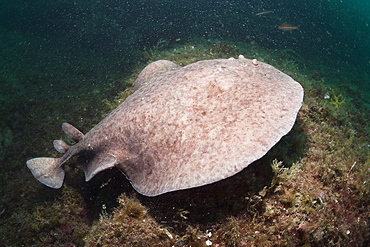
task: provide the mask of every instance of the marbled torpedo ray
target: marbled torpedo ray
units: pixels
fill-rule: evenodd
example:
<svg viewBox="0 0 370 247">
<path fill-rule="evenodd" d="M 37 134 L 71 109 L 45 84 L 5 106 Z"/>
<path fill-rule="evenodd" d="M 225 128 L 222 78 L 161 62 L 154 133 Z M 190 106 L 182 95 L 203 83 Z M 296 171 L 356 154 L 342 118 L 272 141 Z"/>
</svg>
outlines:
<svg viewBox="0 0 370 247">
<path fill-rule="evenodd" d="M 79 155 L 84 161 L 81 165 L 87 181 L 105 169 L 116 167 L 123 172 L 137 191 L 143 195 L 154 196 L 172 191 L 206 185 L 234 175 L 262 156 L 291 130 L 303 100 L 303 87 L 290 77 L 270 65 L 240 56 L 239 59 L 218 59 L 201 61 L 182 67 L 166 60 L 160 60 L 150 64 L 141 72 L 136 82 L 134 93 L 85 135 L 70 124 L 64 123 L 62 127 L 67 137 L 77 143 L 71 146 L 60 140 L 53 141 L 55 148 L 64 155 L 59 158 L 38 157 L 27 161 L 27 166 L 39 181 L 52 188 L 59 188 L 63 185 L 64 175 L 63 164 L 74 155 Z"/>
</svg>

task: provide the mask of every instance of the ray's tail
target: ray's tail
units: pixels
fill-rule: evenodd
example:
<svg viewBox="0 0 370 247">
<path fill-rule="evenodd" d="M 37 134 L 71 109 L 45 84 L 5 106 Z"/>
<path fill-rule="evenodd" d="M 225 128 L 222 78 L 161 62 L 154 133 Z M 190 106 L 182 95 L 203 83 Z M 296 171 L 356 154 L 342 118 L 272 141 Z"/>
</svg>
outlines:
<svg viewBox="0 0 370 247">
<path fill-rule="evenodd" d="M 65 173 L 61 166 L 64 159 L 60 158 L 38 157 L 40 158 L 35 158 L 31 159 L 26 162 L 27 166 L 31 171 L 34 177 L 42 183 L 52 188 L 61 188 L 64 179 Z"/>
<path fill-rule="evenodd" d="M 54 140 L 53 143 L 54 147 L 59 153 L 64 153 L 68 153 L 59 158 L 41 157 L 31 159 L 26 162 L 27 166 L 31 171 L 34 177 L 42 183 L 47 186 L 57 189 L 62 187 L 63 182 L 65 174 L 64 169 L 60 166 L 65 162 L 74 154 L 73 151 L 69 152 L 71 145 L 62 140 Z M 62 128 L 64 132 L 70 140 L 77 143 L 84 138 L 84 134 L 73 126 L 67 123 L 63 123 Z"/>
</svg>

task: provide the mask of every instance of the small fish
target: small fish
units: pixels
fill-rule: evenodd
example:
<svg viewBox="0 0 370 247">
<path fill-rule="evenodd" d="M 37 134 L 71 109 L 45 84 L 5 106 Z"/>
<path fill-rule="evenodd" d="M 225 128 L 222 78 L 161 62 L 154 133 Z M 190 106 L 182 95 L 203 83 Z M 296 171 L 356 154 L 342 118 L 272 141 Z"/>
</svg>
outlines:
<svg viewBox="0 0 370 247">
<path fill-rule="evenodd" d="M 273 12 L 273 10 L 270 10 L 266 11 L 262 11 L 255 14 L 256 15 L 258 16 L 268 14 Z"/>
<path fill-rule="evenodd" d="M 286 23 L 284 23 L 278 26 L 279 31 L 280 30 L 287 31 L 299 29 L 297 26 L 293 26 L 293 25 Z"/>
</svg>

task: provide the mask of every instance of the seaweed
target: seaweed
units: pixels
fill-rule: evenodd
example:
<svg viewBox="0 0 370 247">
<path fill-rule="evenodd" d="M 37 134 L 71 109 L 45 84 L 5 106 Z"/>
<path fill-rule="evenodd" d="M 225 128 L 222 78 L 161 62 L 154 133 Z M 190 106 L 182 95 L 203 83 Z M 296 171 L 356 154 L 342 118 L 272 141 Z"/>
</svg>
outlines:
<svg viewBox="0 0 370 247">
<path fill-rule="evenodd" d="M 340 106 L 344 105 L 346 103 L 346 99 L 342 94 L 342 93 L 337 94 L 333 88 L 331 91 L 332 96 L 330 98 L 329 104 L 333 105 L 334 106 L 336 110 L 338 110 Z"/>
</svg>

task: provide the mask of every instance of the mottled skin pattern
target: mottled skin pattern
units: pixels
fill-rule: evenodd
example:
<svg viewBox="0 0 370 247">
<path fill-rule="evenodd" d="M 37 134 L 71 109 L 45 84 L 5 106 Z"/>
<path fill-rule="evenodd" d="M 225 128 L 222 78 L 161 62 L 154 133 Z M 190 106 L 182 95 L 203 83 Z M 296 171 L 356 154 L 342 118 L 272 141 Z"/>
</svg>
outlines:
<svg viewBox="0 0 370 247">
<path fill-rule="evenodd" d="M 159 76 L 163 73 L 176 70 L 181 68 L 182 67 L 170 61 L 166 60 L 160 60 L 153 62 L 144 68 L 139 75 L 135 83 L 134 88 L 135 92 L 139 88 L 147 85 L 156 80 L 154 79 Z"/>
<path fill-rule="evenodd" d="M 88 180 L 102 170 L 115 166 L 124 173 L 138 192 L 148 196 L 153 196 L 172 191 L 204 185 L 232 176 L 256 160 L 260 158 L 285 135 L 291 130 L 303 99 L 303 90 L 299 83 L 280 71 L 265 63 L 253 61 L 242 57 L 238 59 L 221 59 L 200 61 L 181 68 L 170 66 L 168 72 L 162 71 L 154 76 L 140 76 L 137 83 L 144 86 L 140 87 L 108 116 L 84 136 L 82 140 L 67 150 L 66 154 L 57 162 L 58 167 L 73 155 L 79 154 L 87 158 L 82 167 Z M 146 75 L 150 75 L 151 69 L 155 74 L 157 65 L 144 69 Z M 37 177 L 32 169 L 33 163 L 40 163 L 43 157 L 27 163 L 33 173 Z M 165 67 L 168 61 L 164 61 Z"/>
</svg>

